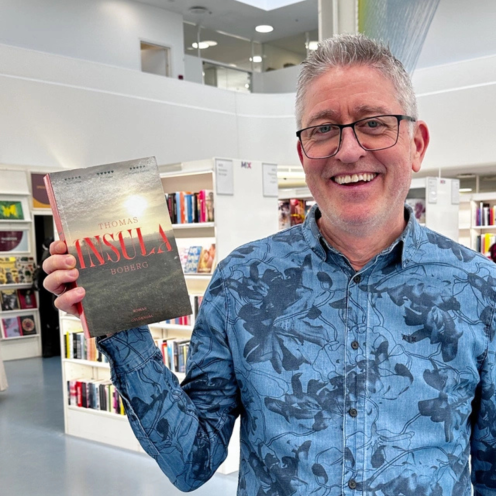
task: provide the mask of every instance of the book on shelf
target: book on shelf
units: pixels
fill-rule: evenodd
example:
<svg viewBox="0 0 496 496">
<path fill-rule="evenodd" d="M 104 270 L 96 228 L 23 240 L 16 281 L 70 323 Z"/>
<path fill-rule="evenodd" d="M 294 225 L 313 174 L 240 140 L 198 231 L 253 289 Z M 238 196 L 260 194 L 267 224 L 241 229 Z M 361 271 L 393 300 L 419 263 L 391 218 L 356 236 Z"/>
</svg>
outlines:
<svg viewBox="0 0 496 496">
<path fill-rule="evenodd" d="M 2 200 L 4 201 L 0 201 L 0 220 L 24 220 L 24 215 L 21 201 L 11 200 L 13 201 L 6 201 Z"/>
<path fill-rule="evenodd" d="M 21 310 L 28 309 L 33 309 L 37 308 L 37 302 L 34 290 L 31 288 L 24 289 L 18 289 L 17 294 Z"/>
<path fill-rule="evenodd" d="M 14 289 L 4 289 L 0 291 L 0 302 L 2 311 L 11 311 L 20 309 L 20 305 L 18 297 L 18 291 Z"/>
<path fill-rule="evenodd" d="M 33 276 L 35 265 L 34 257 L 24 256 L 10 256 L 8 257 L 0 257 L 0 284 L 4 285 L 7 284 L 33 284 Z"/>
<path fill-rule="evenodd" d="M 68 252 L 76 258 L 79 277 L 77 284 L 85 288 L 86 294 L 79 311 L 84 331 L 91 337 L 99 336 L 191 313 L 190 303 L 155 158 L 148 158 L 47 174 L 45 178 L 48 193 L 59 237 L 67 244 Z"/>
<path fill-rule="evenodd" d="M 181 191 L 166 193 L 165 196 L 173 224 L 188 224 L 195 223 L 214 222 L 214 199 L 213 191 L 209 190 L 201 190 L 197 192 L 185 191 Z"/>
<path fill-rule="evenodd" d="M 197 272 L 201 274 L 208 274 L 212 273 L 215 265 L 216 255 L 216 247 L 215 242 L 206 247 L 203 247 L 200 255 L 197 270 Z"/>
<path fill-rule="evenodd" d="M 122 399 L 117 390 L 110 380 L 100 380 L 81 378 L 78 378 L 67 381 L 67 390 L 68 396 L 67 401 L 70 406 L 109 412 L 120 415 L 125 415 L 125 411 Z"/>
<path fill-rule="evenodd" d="M 155 344 L 162 354 L 163 362 L 172 372 L 185 373 L 188 350 L 189 350 L 190 339 L 171 337 L 164 339 L 155 339 Z"/>
<path fill-rule="evenodd" d="M 17 317 L 9 317 L 7 318 L 2 318 L 2 323 L 3 337 L 7 339 L 9 338 L 13 338 L 22 336 L 22 333 L 19 318 Z"/>
<path fill-rule="evenodd" d="M 184 273 L 187 274 L 208 274 L 212 273 L 216 263 L 216 247 L 215 243 L 212 243 L 207 246 L 201 246 L 197 245 L 188 247 L 182 252 L 184 257 L 184 260 L 182 264 Z M 187 255 L 184 254 L 187 249 Z"/>
<path fill-rule="evenodd" d="M 190 274 L 197 273 L 198 269 L 198 265 L 200 260 L 200 256 L 203 248 L 202 246 L 190 246 L 188 249 L 188 253 L 185 265 L 184 266 L 184 274 Z"/>
<path fill-rule="evenodd" d="M 107 358 L 97 349 L 95 340 L 87 337 L 82 330 L 81 331 L 67 332 L 64 335 L 64 357 L 68 359 L 77 359 L 97 362 L 106 363 L 108 362 Z"/>
<path fill-rule="evenodd" d="M 186 316 L 178 317 L 174 319 L 168 319 L 164 321 L 164 324 L 184 326 L 192 326 L 196 320 L 198 314 L 199 308 L 204 297 L 200 295 L 190 295 L 192 310 L 193 314 Z"/>
<path fill-rule="evenodd" d="M 496 205 L 492 206 L 488 203 L 480 202 L 479 206 L 476 210 L 476 214 L 475 225 L 479 227 L 490 226 L 494 226 L 496 219 Z"/>
<path fill-rule="evenodd" d="M 33 315 L 26 315 L 24 316 L 20 316 L 18 317 L 20 325 L 22 336 L 26 336 L 35 335 L 37 334 L 37 330 L 34 317 Z"/>
<path fill-rule="evenodd" d="M 279 230 L 283 230 L 291 227 L 291 221 L 290 200 L 279 200 L 278 205 L 278 224 Z"/>
<path fill-rule="evenodd" d="M 305 219 L 306 208 L 305 207 L 306 203 L 304 199 L 298 199 L 292 198 L 294 199 L 290 199 L 290 218 L 291 226 L 297 225 L 303 223 Z"/>
</svg>

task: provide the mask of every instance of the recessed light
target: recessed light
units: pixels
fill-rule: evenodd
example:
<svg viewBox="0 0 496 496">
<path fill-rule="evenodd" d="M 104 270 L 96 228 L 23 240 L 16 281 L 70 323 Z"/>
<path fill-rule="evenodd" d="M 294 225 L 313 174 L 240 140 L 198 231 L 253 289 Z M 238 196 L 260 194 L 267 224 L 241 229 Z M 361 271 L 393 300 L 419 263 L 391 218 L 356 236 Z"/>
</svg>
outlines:
<svg viewBox="0 0 496 496">
<path fill-rule="evenodd" d="M 308 49 L 314 51 L 312 50 L 317 50 L 319 43 L 318 41 L 310 41 L 308 44 Z"/>
<path fill-rule="evenodd" d="M 273 31 L 275 29 L 271 26 L 269 25 L 258 25 L 260 26 L 256 26 L 255 30 L 260 33 L 269 33 Z"/>
<path fill-rule="evenodd" d="M 217 46 L 218 43 L 215 41 L 211 41 L 211 40 L 209 41 L 205 41 L 203 42 L 209 45 L 207 46 Z"/>
<path fill-rule="evenodd" d="M 253 56 L 253 58 L 251 60 L 255 63 L 261 63 L 262 61 L 262 56 L 256 55 L 257 56 Z"/>
<path fill-rule="evenodd" d="M 202 41 L 203 42 L 195 43 L 197 42 L 192 43 L 192 47 L 196 49 L 198 49 L 199 47 L 200 50 L 209 48 L 211 46 L 215 46 L 218 43 L 214 42 Z M 214 43 L 215 45 L 211 45 L 208 43 Z"/>
</svg>

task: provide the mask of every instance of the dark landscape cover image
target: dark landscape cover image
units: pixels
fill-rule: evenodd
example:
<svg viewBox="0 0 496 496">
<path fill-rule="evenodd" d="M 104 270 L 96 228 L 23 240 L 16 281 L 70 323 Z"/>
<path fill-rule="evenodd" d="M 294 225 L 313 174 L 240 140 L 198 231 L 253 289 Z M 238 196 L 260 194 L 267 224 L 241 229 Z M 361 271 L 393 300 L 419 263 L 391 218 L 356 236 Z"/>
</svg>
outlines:
<svg viewBox="0 0 496 496">
<path fill-rule="evenodd" d="M 76 257 L 79 274 L 78 285 L 85 288 L 86 294 L 82 305 L 81 320 L 86 333 L 93 337 L 123 330 L 141 325 L 190 314 L 191 307 L 160 179 L 155 159 L 151 157 L 143 159 L 52 173 L 44 177 L 59 237 L 66 242 L 69 253 Z"/>
</svg>

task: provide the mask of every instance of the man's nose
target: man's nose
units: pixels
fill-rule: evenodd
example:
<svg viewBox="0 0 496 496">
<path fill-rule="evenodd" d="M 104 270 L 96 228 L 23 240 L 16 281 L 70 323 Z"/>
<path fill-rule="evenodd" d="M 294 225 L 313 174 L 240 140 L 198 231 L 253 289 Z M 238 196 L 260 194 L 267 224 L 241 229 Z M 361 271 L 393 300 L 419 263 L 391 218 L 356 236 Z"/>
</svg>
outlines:
<svg viewBox="0 0 496 496">
<path fill-rule="evenodd" d="M 354 163 L 364 156 L 366 152 L 360 145 L 358 141 L 352 128 L 350 127 L 342 129 L 341 143 L 339 150 L 335 157 L 337 159 L 344 163 Z"/>
</svg>

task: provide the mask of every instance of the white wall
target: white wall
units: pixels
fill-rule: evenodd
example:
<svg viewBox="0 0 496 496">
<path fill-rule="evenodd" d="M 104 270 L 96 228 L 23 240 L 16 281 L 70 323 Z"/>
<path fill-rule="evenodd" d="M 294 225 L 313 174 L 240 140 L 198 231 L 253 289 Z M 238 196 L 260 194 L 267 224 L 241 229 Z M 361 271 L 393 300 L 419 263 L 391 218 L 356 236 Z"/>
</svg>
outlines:
<svg viewBox="0 0 496 496">
<path fill-rule="evenodd" d="M 296 65 L 296 66 L 273 71 L 258 73 L 253 73 L 252 80 L 253 91 L 259 93 L 295 93 L 298 76 L 301 69 L 301 65 Z"/>
<path fill-rule="evenodd" d="M 294 132 L 293 95 L 264 95 L 242 94 L 169 78 L 38 52 L 0 45 L 0 164 L 19 165 L 42 168 L 65 167 L 74 168 L 152 155 L 162 164 L 201 159 L 217 156 L 269 161 L 273 163 L 297 163 Z"/>
<path fill-rule="evenodd" d="M 145 4 L 121 0 L 2 0 L 0 4 L 0 43 L 26 48 L 133 69 L 140 70 L 140 40 L 171 47 L 172 77 L 184 74 L 183 49 L 183 29 L 182 16 Z"/>
</svg>

